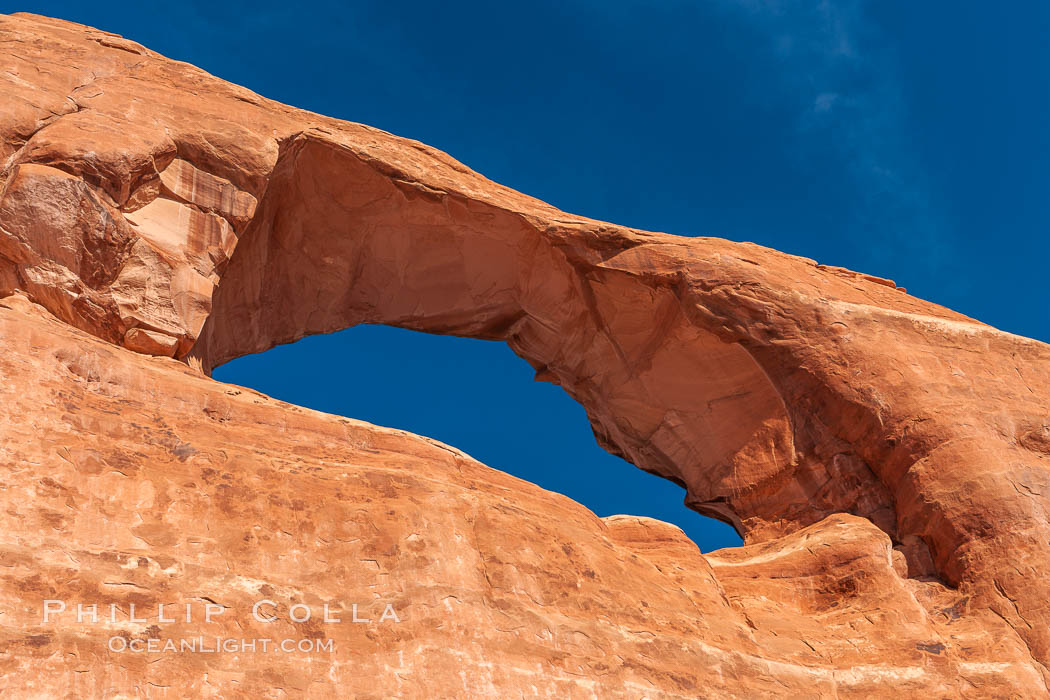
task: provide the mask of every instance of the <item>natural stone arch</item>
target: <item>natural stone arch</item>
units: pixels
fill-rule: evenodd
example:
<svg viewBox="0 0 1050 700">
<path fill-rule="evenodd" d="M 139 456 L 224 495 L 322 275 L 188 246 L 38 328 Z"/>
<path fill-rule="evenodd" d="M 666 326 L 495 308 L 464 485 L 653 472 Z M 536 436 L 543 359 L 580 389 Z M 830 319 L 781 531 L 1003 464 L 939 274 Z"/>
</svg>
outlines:
<svg viewBox="0 0 1050 700">
<path fill-rule="evenodd" d="M 636 257 L 636 242 L 628 239 L 590 251 L 575 250 L 559 237 L 572 234 L 572 226 L 542 230 L 534 219 L 493 205 L 408 184 L 386 176 L 348 150 L 303 134 L 285 145 L 256 218 L 244 234 L 213 299 L 213 307 L 192 354 L 210 368 L 235 356 L 360 323 L 384 323 L 422 331 L 505 341 L 537 369 L 537 380 L 557 382 L 586 407 L 597 437 L 606 449 L 688 488 L 690 505 L 744 528 L 727 503 L 758 481 L 774 478 L 795 461 L 790 420 L 777 389 L 741 343 L 727 343 L 689 318 L 674 288 L 648 280 L 623 267 L 623 259 Z"/>
</svg>

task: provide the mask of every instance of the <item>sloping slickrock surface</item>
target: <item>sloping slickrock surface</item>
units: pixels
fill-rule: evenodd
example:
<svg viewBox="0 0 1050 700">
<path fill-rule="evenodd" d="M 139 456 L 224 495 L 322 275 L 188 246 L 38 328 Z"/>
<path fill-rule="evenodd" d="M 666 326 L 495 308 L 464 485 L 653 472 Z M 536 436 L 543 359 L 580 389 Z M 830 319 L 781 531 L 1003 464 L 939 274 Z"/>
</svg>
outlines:
<svg viewBox="0 0 1050 700">
<path fill-rule="evenodd" d="M 573 216 L 487 180 L 439 151 L 380 131 L 282 106 L 115 35 L 41 16 L 0 16 L 0 377 L 0 689 L 5 697 L 514 697 L 1043 697 L 1048 692 L 1050 546 L 1050 349 L 910 296 L 891 282 L 751 245 L 649 233 Z M 635 516 L 597 517 L 575 502 L 485 467 L 454 449 L 415 435 L 301 409 L 208 379 L 210 368 L 243 354 L 365 322 L 505 341 L 547 381 L 559 383 L 586 408 L 599 443 L 632 463 L 684 485 L 689 506 L 737 526 L 747 545 L 704 555 L 674 526 Z M 332 646 L 322 652 L 134 653 L 112 651 L 114 635 L 128 643 L 186 638 L 297 638 Z M 44 600 L 67 600 L 68 609 L 42 620 Z M 261 622 L 251 610 L 262 599 L 277 621 Z M 77 615 L 76 604 L 97 604 L 100 621 Z"/>
</svg>

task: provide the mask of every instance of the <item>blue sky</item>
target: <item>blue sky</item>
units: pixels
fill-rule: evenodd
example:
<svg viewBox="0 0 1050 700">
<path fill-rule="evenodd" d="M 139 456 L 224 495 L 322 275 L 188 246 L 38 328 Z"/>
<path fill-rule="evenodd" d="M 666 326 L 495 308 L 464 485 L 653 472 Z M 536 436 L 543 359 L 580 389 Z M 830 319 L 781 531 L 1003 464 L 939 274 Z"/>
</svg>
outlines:
<svg viewBox="0 0 1050 700">
<path fill-rule="evenodd" d="M 983 2 L 779 2 L 775 0 L 449 2 L 255 3 L 108 3 L 31 2 L 5 7 L 62 17 L 114 31 L 274 99 L 344 119 L 364 122 L 439 147 L 489 177 L 573 212 L 651 230 L 746 240 L 893 279 L 910 291 L 1012 332 L 1050 340 L 1046 268 L 1050 241 L 1050 2 L 1024 0 L 996 5 Z M 618 512 L 645 514 L 679 523 L 706 550 L 738 541 L 730 531 L 682 508 L 680 489 L 642 473 L 597 449 L 581 409 L 555 387 L 530 383 L 531 371 L 502 345 L 420 335 L 394 329 L 358 328 L 235 361 L 215 375 L 300 404 L 424 433 L 454 444 L 490 464 L 569 495 L 603 515 Z"/>
</svg>

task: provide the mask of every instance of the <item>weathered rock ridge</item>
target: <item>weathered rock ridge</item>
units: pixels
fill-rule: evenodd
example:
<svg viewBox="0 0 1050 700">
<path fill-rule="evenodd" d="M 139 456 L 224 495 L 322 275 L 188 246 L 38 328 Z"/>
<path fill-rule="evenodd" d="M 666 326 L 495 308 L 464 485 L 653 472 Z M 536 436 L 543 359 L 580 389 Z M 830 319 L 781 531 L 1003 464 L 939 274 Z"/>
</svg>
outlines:
<svg viewBox="0 0 1050 700">
<path fill-rule="evenodd" d="M 1050 680 L 1050 521 L 1050 349 L 911 296 L 891 282 L 752 245 L 644 232 L 574 216 L 487 180 L 437 150 L 381 131 L 289 108 L 105 32 L 40 16 L 0 18 L 0 459 L 5 526 L 0 537 L 0 681 L 5 697 L 361 696 L 740 697 L 1042 697 Z M 689 506 L 733 523 L 748 544 L 704 555 L 673 526 L 639 517 L 598 518 L 577 503 L 479 464 L 458 451 L 418 436 L 301 409 L 210 380 L 202 373 L 237 356 L 361 323 L 384 323 L 425 331 L 506 341 L 546 381 L 558 383 L 586 408 L 599 443 L 632 463 L 684 485 Z M 114 653 L 106 644 L 115 633 L 127 638 L 298 636 L 335 643 L 326 655 Z M 293 625 L 287 608 L 298 603 L 350 612 L 350 604 L 394 606 L 401 622 Z M 45 598 L 120 606 L 123 617 L 108 625 L 80 624 L 72 612 L 44 624 L 40 612 Z M 203 602 L 227 610 L 214 621 L 161 625 L 155 606 Z M 268 625 L 250 615 L 259 598 L 274 600 L 282 620 Z M 131 602 L 153 615 L 142 623 L 125 615 Z"/>
</svg>

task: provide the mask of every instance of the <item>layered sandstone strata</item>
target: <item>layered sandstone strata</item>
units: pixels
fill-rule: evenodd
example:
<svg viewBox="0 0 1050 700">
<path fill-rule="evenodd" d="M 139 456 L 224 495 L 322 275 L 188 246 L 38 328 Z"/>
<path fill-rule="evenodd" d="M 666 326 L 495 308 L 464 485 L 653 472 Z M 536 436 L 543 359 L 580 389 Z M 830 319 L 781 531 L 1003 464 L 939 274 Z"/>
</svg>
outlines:
<svg viewBox="0 0 1050 700">
<path fill-rule="evenodd" d="M 0 20 L 0 338 L 0 465 L 4 466 L 0 638 L 5 695 L 20 696 L 477 696 L 838 696 L 1037 697 L 1047 692 L 1050 457 L 1050 349 L 911 296 L 890 282 L 748 244 L 649 233 L 576 217 L 486 180 L 437 150 L 373 129 L 288 108 L 104 31 L 20 14 Z M 485 467 L 451 448 L 408 434 L 296 408 L 206 378 L 211 368 L 240 355 L 362 322 L 505 341 L 537 370 L 537 380 L 557 382 L 586 408 L 599 443 L 637 466 L 682 484 L 690 506 L 734 524 L 747 545 L 704 555 L 673 526 L 634 516 L 599 519 L 576 503 Z M 126 638 L 303 636 L 335 644 L 326 655 L 115 653 L 107 647 L 115 629 Z M 42 622 L 44 599 L 120 606 L 117 623 L 79 624 L 71 610 Z M 160 605 L 202 607 L 193 621 L 160 625 Z M 262 622 L 250 613 L 259 598 L 273 601 L 278 621 Z M 305 624 L 288 620 L 295 604 L 314 610 Z M 356 603 L 370 623 L 347 622 Z M 325 603 L 343 623 L 320 621 Z M 151 617 L 130 621 L 130 602 Z M 377 619 L 390 604 L 400 621 Z M 207 605 L 224 611 L 202 622 Z"/>
</svg>

